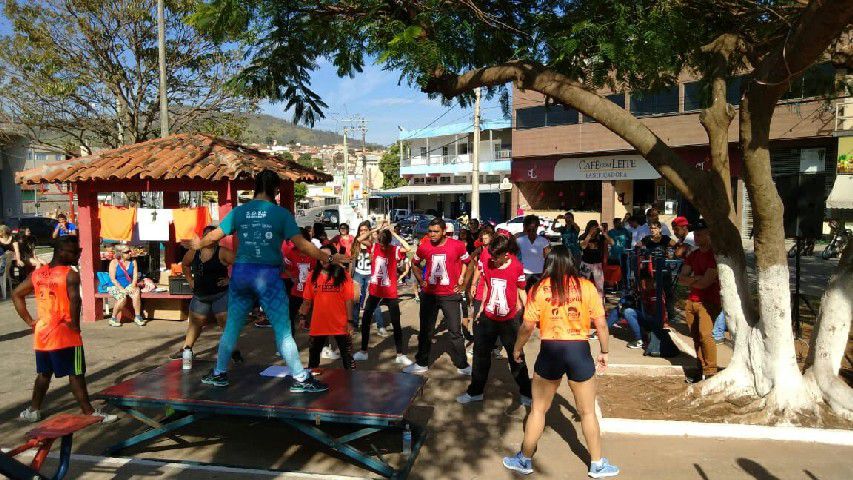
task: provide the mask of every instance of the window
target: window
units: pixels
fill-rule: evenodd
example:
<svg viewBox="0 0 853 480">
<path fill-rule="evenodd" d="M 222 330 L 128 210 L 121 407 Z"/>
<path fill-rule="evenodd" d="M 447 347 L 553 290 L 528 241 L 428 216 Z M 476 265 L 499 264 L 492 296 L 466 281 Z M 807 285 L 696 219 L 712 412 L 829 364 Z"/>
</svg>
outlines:
<svg viewBox="0 0 853 480">
<path fill-rule="evenodd" d="M 466 140 L 461 140 L 457 143 L 458 153 L 460 155 L 467 155 L 469 152 L 469 148 L 468 144 Z"/>
<path fill-rule="evenodd" d="M 543 106 L 529 107 L 516 110 L 516 129 L 535 128 L 549 126 L 566 125 L 577 124 L 580 116 L 576 110 L 560 105 Z"/>
<path fill-rule="evenodd" d="M 442 146 L 442 156 L 445 157 L 445 158 L 449 156 L 449 146 L 445 145 L 446 146 Z"/>
<path fill-rule="evenodd" d="M 423 146 L 419 148 L 420 156 L 421 157 L 426 157 L 427 155 L 427 147 Z"/>
<path fill-rule="evenodd" d="M 679 97 L 678 86 L 673 86 L 665 89 L 652 92 L 637 92 L 631 94 L 630 105 L 631 113 L 637 116 L 665 114 L 678 112 Z"/>
<path fill-rule="evenodd" d="M 535 107 L 529 107 L 516 110 L 516 129 L 522 129 L 542 127 L 547 126 L 546 115 L 546 108 L 543 106 L 539 106 Z"/>
<path fill-rule="evenodd" d="M 711 97 L 710 85 L 702 80 L 699 81 L 684 83 L 684 111 L 686 112 L 698 110 L 706 108 L 710 105 Z M 727 84 L 726 99 L 727 103 L 737 106 L 740 100 L 742 77 L 738 76 L 727 80 Z"/>
<path fill-rule="evenodd" d="M 439 184 L 446 185 L 451 184 L 451 177 L 447 176 L 441 176 L 439 180 Z"/>
<path fill-rule="evenodd" d="M 781 99 L 794 99 L 814 97 L 824 95 L 831 92 L 834 85 L 834 77 L 835 71 L 833 66 L 829 63 L 822 63 L 811 67 L 800 76 L 795 78 L 792 82 L 788 91 L 782 95 Z"/>
<path fill-rule="evenodd" d="M 625 97 L 624 93 L 616 93 L 605 96 L 606 99 L 616 104 L 621 108 L 625 109 Z M 584 123 L 598 123 L 592 118 L 584 115 L 583 119 Z"/>
</svg>

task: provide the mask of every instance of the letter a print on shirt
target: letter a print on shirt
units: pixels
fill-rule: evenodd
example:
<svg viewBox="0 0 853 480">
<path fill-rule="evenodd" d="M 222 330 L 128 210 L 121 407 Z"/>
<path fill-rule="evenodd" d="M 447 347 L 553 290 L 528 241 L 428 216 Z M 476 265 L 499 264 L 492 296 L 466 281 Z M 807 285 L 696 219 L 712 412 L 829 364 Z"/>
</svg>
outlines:
<svg viewBox="0 0 853 480">
<path fill-rule="evenodd" d="M 489 312 L 501 317 L 509 314 L 509 308 L 508 301 L 506 297 L 507 282 L 505 279 L 497 278 L 491 278 L 489 299 L 485 308 Z"/>
<path fill-rule="evenodd" d="M 429 283 L 433 285 L 450 285 L 450 280 L 447 268 L 447 258 L 446 254 L 435 254 L 431 256 L 431 269 L 429 279 Z"/>
<path fill-rule="evenodd" d="M 373 261 L 375 262 L 375 270 L 372 277 L 370 282 L 375 285 L 388 286 L 390 285 L 387 262 L 387 258 L 380 256 L 376 256 Z"/>
</svg>

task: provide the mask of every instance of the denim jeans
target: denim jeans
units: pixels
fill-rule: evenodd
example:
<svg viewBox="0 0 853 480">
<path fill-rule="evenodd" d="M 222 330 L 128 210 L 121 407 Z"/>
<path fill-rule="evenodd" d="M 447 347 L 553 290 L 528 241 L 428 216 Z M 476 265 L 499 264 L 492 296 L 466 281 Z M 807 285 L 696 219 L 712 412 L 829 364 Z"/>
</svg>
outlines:
<svg viewBox="0 0 853 480">
<path fill-rule="evenodd" d="M 620 319 L 620 309 L 621 311 L 621 317 L 625 319 L 633 335 L 635 340 L 642 340 L 642 333 L 640 323 L 642 314 L 638 311 L 629 307 L 622 308 L 614 308 L 609 311 L 607 318 L 607 324 L 609 328 L 616 324 Z"/>
<path fill-rule="evenodd" d="M 249 313 L 258 301 L 259 302 L 273 327 L 276 349 L 282 356 L 294 377 L 300 380 L 304 378 L 304 371 L 297 346 L 292 335 L 289 311 L 289 298 L 284 289 L 284 283 L 280 277 L 280 267 L 267 265 L 238 263 L 233 266 L 229 289 L 228 315 L 225 327 L 219 342 L 215 373 L 227 372 L 227 367 Z"/>
<path fill-rule="evenodd" d="M 718 341 L 725 339 L 725 332 L 727 331 L 726 318 L 725 312 L 721 311 L 714 321 L 714 326 L 712 332 L 713 338 Z"/>
<path fill-rule="evenodd" d="M 359 314 L 365 303 L 369 294 L 368 290 L 369 286 L 370 275 L 354 273 L 353 278 L 354 284 L 360 288 L 360 292 L 359 301 L 354 304 L 352 319 L 353 325 L 358 328 L 361 315 Z M 373 314 L 374 320 L 378 328 L 384 327 L 384 320 L 380 308 L 377 306 Z"/>
</svg>

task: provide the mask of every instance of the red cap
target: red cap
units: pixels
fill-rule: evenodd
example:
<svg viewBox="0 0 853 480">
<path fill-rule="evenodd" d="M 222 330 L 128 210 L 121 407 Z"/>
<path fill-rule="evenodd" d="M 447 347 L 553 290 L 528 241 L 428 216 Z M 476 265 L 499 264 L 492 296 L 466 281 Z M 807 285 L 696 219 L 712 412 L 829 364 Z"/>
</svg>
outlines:
<svg viewBox="0 0 853 480">
<path fill-rule="evenodd" d="M 677 216 L 679 217 L 674 218 L 671 223 L 672 226 L 686 227 L 689 225 L 689 221 L 685 217 L 681 216 Z"/>
</svg>

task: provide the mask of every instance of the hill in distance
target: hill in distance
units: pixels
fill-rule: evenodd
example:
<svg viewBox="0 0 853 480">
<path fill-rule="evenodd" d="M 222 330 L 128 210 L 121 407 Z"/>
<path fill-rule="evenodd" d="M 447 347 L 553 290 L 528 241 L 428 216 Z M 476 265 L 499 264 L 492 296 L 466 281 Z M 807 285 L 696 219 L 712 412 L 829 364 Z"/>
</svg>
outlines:
<svg viewBox="0 0 853 480">
<path fill-rule="evenodd" d="M 343 142 L 342 135 L 329 131 L 309 128 L 305 126 L 299 125 L 284 119 L 265 114 L 244 114 L 246 123 L 240 140 L 245 143 L 253 143 L 270 145 L 276 142 L 280 145 L 284 145 L 293 142 L 305 145 L 315 146 L 339 144 Z M 361 139 L 348 138 L 348 145 L 355 147 L 361 147 Z M 382 148 L 382 146 L 368 142 L 367 148 Z"/>
</svg>

